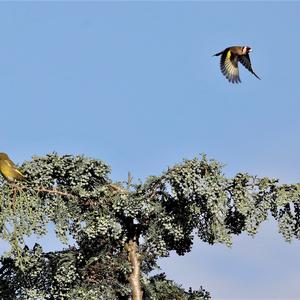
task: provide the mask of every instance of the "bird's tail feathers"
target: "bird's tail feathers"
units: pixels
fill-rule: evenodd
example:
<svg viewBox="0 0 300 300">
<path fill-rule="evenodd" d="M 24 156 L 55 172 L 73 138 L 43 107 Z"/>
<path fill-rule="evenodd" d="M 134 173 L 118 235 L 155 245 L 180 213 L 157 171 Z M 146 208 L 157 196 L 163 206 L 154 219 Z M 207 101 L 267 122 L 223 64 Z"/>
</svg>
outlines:
<svg viewBox="0 0 300 300">
<path fill-rule="evenodd" d="M 222 54 L 224 52 L 222 51 L 213 55 L 214 56 L 218 56 Z"/>
</svg>

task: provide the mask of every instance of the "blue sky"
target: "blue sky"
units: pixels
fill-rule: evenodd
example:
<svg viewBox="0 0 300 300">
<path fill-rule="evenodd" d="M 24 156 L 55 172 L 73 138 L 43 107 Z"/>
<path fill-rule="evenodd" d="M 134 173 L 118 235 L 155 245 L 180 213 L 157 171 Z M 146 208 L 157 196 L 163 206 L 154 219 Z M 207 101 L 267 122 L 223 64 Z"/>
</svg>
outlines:
<svg viewBox="0 0 300 300">
<path fill-rule="evenodd" d="M 135 179 L 158 174 L 176 162 L 203 153 L 226 164 L 224 171 L 229 176 L 241 171 L 262 176 L 275 177 L 286 183 L 298 182 L 300 165 L 299 117 L 300 105 L 299 73 L 300 62 L 298 58 L 300 21 L 300 2 L 158 2 L 4 2 L 0 3 L 0 92 L 2 115 L 1 150 L 10 154 L 11 158 L 20 164 L 34 155 L 44 155 L 53 151 L 63 154 L 82 154 L 105 161 L 112 166 L 112 179 L 124 180 L 130 170 Z M 287 245 L 279 235 L 275 224 L 271 222 L 262 225 L 262 231 L 253 239 L 243 235 L 236 238 L 232 249 L 217 245 L 212 247 L 201 243 L 196 243 L 191 254 L 184 257 L 173 256 L 162 261 L 163 269 L 169 276 L 185 286 L 191 285 L 196 289 L 201 283 L 217 299 L 276 299 L 297 298 L 300 292 L 299 284 L 300 272 L 294 262 L 300 258 L 298 241 Z M 258 79 L 241 67 L 240 72 L 242 82 L 239 86 L 228 83 L 219 70 L 219 58 L 212 55 L 231 45 L 248 45 L 252 47 L 251 59 L 254 70 L 263 80 Z"/>
</svg>

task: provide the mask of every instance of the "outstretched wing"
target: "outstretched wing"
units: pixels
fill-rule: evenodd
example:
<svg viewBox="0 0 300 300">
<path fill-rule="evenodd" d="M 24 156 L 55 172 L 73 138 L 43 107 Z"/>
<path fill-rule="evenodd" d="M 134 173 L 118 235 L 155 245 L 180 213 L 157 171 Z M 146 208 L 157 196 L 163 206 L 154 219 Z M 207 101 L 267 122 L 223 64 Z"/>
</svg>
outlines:
<svg viewBox="0 0 300 300">
<path fill-rule="evenodd" d="M 240 77 L 239 79 L 238 59 L 236 55 L 232 54 L 232 53 L 229 49 L 225 49 L 221 56 L 220 63 L 221 72 L 222 72 L 225 77 L 230 81 L 228 82 L 237 83 L 241 82 Z"/>
<path fill-rule="evenodd" d="M 260 79 L 258 75 L 254 72 L 252 68 L 249 54 L 245 54 L 247 55 L 239 56 L 239 60 L 243 65 L 246 69 L 247 69 L 255 76 L 259 79 Z"/>
</svg>

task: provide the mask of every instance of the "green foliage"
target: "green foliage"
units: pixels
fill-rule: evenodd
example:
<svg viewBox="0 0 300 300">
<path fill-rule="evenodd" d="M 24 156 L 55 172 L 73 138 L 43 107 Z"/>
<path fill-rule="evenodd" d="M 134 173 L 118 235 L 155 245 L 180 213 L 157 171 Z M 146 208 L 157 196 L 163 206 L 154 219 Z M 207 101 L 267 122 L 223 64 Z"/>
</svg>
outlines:
<svg viewBox="0 0 300 300">
<path fill-rule="evenodd" d="M 300 240 L 300 184 L 296 184 L 294 185 L 283 185 L 274 191 L 274 196 L 275 202 L 271 208 L 272 214 L 279 224 L 279 231 L 289 243 L 294 237 Z"/>
<path fill-rule="evenodd" d="M 23 164 L 22 169 L 28 180 L 24 183 L 11 184 L 1 181 L 0 208 L 0 237 L 11 244 L 11 251 L 2 257 L 0 275 L 0 296 L 5 299 L 127 299 L 130 294 L 128 279 L 132 269 L 127 257 L 126 244 L 130 239 L 137 238 L 139 242 L 138 249 L 142 266 L 142 282 L 146 299 L 210 299 L 209 294 L 202 290 L 187 292 L 163 276 L 149 277 L 149 272 L 156 268 L 157 258 L 168 255 L 172 249 L 182 256 L 192 249 L 194 235 L 197 234 L 204 242 L 231 245 L 233 235 L 246 231 L 252 235 L 256 233 L 261 223 L 271 215 L 278 221 L 280 232 L 287 241 L 300 237 L 300 211 L 299 207 L 300 185 L 279 185 L 277 180 L 252 176 L 246 173 L 238 173 L 234 178 L 226 178 L 222 171 L 223 166 L 218 162 L 205 157 L 186 160 L 170 168 L 160 176 L 150 177 L 143 183 L 134 185 L 130 182 L 125 186 L 111 182 L 109 178 L 110 168 L 104 162 L 80 156 L 58 155 L 54 153 L 43 157 L 35 157 L 30 161 Z M 25 245 L 24 238 L 33 234 L 46 235 L 49 222 L 53 222 L 57 235 L 65 245 L 69 234 L 77 243 L 62 251 L 46 253 L 37 245 L 31 250 Z"/>
<path fill-rule="evenodd" d="M 23 164 L 22 168 L 27 179 L 31 186 L 51 188 L 54 186 L 59 186 L 62 190 L 76 193 L 81 192 L 88 195 L 92 194 L 99 195 L 94 193 L 100 193 L 99 188 L 109 181 L 108 176 L 110 172 L 110 167 L 101 161 L 84 157 L 85 156 L 76 156 L 68 155 L 60 156 L 55 153 L 52 154 L 49 154 L 44 157 L 33 157 L 32 161 Z"/>
<path fill-rule="evenodd" d="M 144 299 L 147 300 L 206 300 L 211 300 L 210 294 L 201 287 L 199 290 L 194 291 L 190 288 L 188 292 L 187 292 L 180 286 L 175 283 L 171 280 L 166 279 L 165 273 L 161 273 L 152 277 L 148 279 L 145 285 L 144 294 Z"/>
<path fill-rule="evenodd" d="M 62 242 L 67 243 L 66 233 L 82 221 L 78 217 L 82 212 L 82 208 L 85 204 L 86 199 L 97 199 L 105 193 L 103 186 L 108 182 L 109 167 L 100 161 L 90 159 L 79 156 L 71 156 L 67 155 L 60 157 L 54 153 L 41 158 L 34 158 L 32 162 L 26 162 L 22 167 L 28 181 L 25 185 L 21 183 L 15 184 L 8 184 L 2 181 L 1 186 L 2 192 L 0 200 L 1 213 L 0 218 L 0 227 L 4 229 L 0 232 L 0 237 L 10 242 L 12 247 L 12 254 L 20 257 L 20 250 L 24 245 L 24 236 L 29 236 L 33 233 L 40 235 L 47 233 L 47 226 L 50 221 L 54 222 L 56 226 L 56 231 L 58 236 Z M 54 193 L 59 190 L 64 192 L 62 194 Z M 77 202 L 80 196 L 80 203 Z"/>
<path fill-rule="evenodd" d="M 118 253 L 110 254 L 105 247 L 101 247 L 101 241 L 99 245 L 95 245 L 96 249 L 92 248 L 93 252 L 86 251 L 84 244 L 80 249 L 72 247 L 63 251 L 44 253 L 41 248 L 37 243 L 30 251 L 26 246 L 22 252 L 24 267 L 21 269 L 15 262 L 17 261 L 10 258 L 2 258 L 1 263 L 2 264 L 0 282 L 0 299 L 15 299 L 15 297 L 22 299 L 78 299 L 88 295 L 88 297 L 82 299 L 120 299 L 121 295 L 130 295 L 130 289 L 127 283 L 125 283 L 124 277 L 129 268 L 126 264 L 126 259 L 123 254 Z"/>
</svg>

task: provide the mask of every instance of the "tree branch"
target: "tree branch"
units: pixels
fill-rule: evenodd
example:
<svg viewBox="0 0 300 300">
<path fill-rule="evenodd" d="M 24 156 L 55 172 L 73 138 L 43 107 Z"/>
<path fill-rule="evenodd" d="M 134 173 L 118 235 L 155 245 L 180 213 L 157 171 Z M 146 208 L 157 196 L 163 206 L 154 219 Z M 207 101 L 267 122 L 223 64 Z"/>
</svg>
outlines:
<svg viewBox="0 0 300 300">
<path fill-rule="evenodd" d="M 37 191 L 37 192 L 41 193 L 39 192 L 43 192 L 51 194 L 55 194 L 63 196 L 71 197 L 75 197 L 76 196 L 66 192 L 64 192 L 54 189 L 50 190 L 52 189 L 48 189 L 41 187 L 42 188 L 38 188 Z"/>
</svg>

